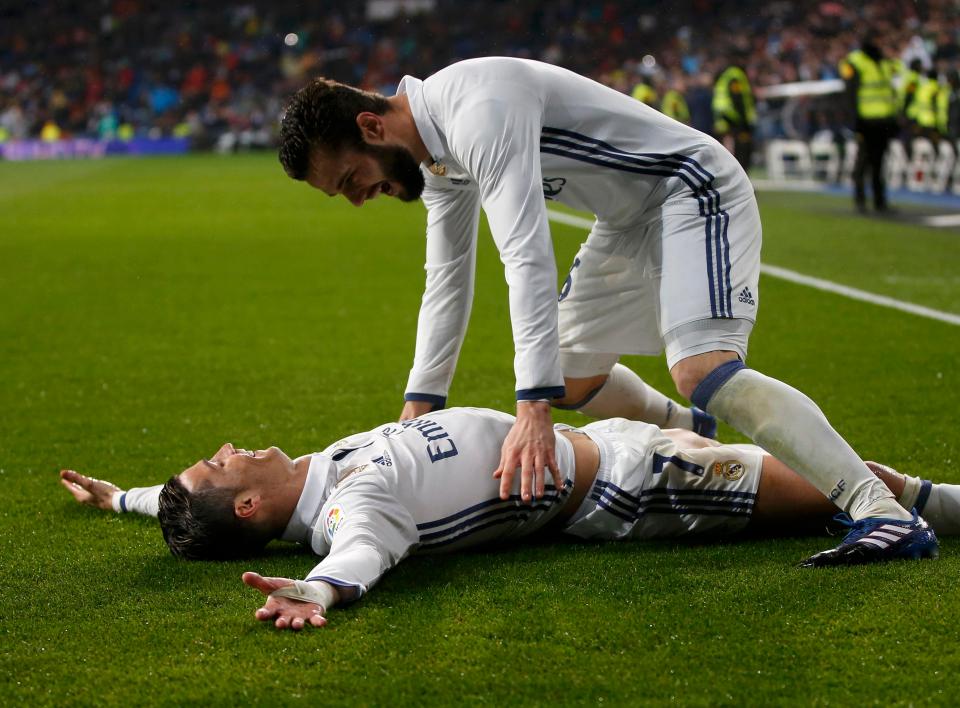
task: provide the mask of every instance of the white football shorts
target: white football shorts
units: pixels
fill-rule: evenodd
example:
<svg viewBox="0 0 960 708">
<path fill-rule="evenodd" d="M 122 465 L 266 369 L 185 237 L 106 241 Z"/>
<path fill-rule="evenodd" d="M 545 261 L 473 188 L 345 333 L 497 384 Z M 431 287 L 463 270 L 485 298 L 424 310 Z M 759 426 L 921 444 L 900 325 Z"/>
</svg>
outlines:
<svg viewBox="0 0 960 708">
<path fill-rule="evenodd" d="M 687 356 L 717 350 L 733 350 L 746 360 L 747 341 L 759 308 L 759 273 L 762 230 L 756 201 L 751 193 L 728 205 L 721 202 L 716 214 L 704 215 L 692 214 L 688 203 L 667 201 L 652 221 L 629 231 L 611 232 L 598 223 L 581 247 L 561 291 L 559 306 L 560 354 L 564 375 L 578 378 L 607 372 L 620 354 L 658 355 L 666 347 L 669 368 Z M 585 354 L 607 354 L 590 362 Z"/>
<path fill-rule="evenodd" d="M 713 445 L 702 448 L 682 447 L 654 425 L 617 418 L 592 423 L 579 429 L 590 436 L 600 447 L 600 466 L 594 485 L 565 528 L 566 533 L 589 539 L 645 539 L 668 538 L 695 534 L 708 537 L 725 536 L 743 529 L 752 515 L 761 474 L 764 451 L 755 445 Z"/>
</svg>

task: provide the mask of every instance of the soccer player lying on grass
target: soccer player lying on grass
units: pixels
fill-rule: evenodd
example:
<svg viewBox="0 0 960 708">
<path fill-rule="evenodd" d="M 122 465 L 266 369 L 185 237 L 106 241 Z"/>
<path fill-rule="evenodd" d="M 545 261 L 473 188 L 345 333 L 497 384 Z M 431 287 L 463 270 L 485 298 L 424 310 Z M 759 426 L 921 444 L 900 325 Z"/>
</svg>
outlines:
<svg viewBox="0 0 960 708">
<path fill-rule="evenodd" d="M 648 539 L 694 535 L 713 539 L 751 527 L 787 529 L 826 519 L 837 510 L 816 488 L 776 459 L 754 445 L 724 445 L 686 430 L 664 430 L 649 424 L 619 419 L 595 422 L 578 429 L 557 425 L 555 432 L 562 486 L 545 485 L 543 469 L 533 487 L 512 472 L 507 480 L 511 494 L 501 499 L 500 482 L 484 472 L 495 467 L 504 441 L 515 421 L 512 416 L 487 409 L 453 408 L 354 435 L 319 452 L 292 460 L 276 447 L 251 453 L 227 443 L 211 458 L 201 460 L 161 486 L 124 490 L 69 470 L 61 472 L 62 482 L 78 501 L 104 510 L 133 511 L 158 516 L 166 542 L 175 556 L 194 559 L 218 559 L 248 556 L 275 538 L 304 544 L 324 559 L 301 581 L 244 573 L 243 581 L 268 597 L 255 616 L 295 630 L 307 624 L 322 626 L 329 607 L 359 598 L 387 571 L 413 552 L 453 551 L 490 542 L 511 542 L 539 531 L 558 531 L 588 539 Z M 871 468 L 906 508 L 919 509 L 939 533 L 960 533 L 960 486 L 934 484 L 870 463 Z M 893 523 L 885 527 L 882 540 L 871 537 L 857 545 L 864 559 L 872 558 L 877 542 L 896 549 L 896 557 L 928 557 L 936 554 L 936 536 L 924 522 L 914 531 Z"/>
</svg>

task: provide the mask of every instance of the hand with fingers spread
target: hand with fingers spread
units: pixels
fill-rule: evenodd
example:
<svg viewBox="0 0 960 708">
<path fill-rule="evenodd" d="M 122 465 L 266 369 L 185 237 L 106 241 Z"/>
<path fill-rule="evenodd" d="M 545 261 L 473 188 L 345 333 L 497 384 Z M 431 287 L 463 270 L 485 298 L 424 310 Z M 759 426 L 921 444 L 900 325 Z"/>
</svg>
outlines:
<svg viewBox="0 0 960 708">
<path fill-rule="evenodd" d="M 542 401 L 519 401 L 517 407 L 517 419 L 502 446 L 500 463 L 493 477 L 500 480 L 500 499 L 509 499 L 515 473 L 519 467 L 521 474 L 520 494 L 524 502 L 532 503 L 534 499 L 544 497 L 545 473 L 549 470 L 558 488 L 564 484 L 556 461 L 555 450 L 555 437 L 549 403 Z"/>
<path fill-rule="evenodd" d="M 61 470 L 60 475 L 61 483 L 74 497 L 79 503 L 103 510 L 112 511 L 112 500 L 114 493 L 124 491 L 112 483 L 88 477 L 71 470 Z"/>
<path fill-rule="evenodd" d="M 293 579 L 273 577 L 264 577 L 254 572 L 245 572 L 241 577 L 245 584 L 259 591 L 267 597 L 265 604 L 254 613 L 257 620 L 264 621 L 272 620 L 277 628 L 298 631 L 308 624 L 318 628 L 328 623 L 325 617 L 326 608 L 323 604 L 276 594 L 281 590 L 292 590 L 297 583 Z M 325 605 L 332 606 L 338 599 L 335 588 L 327 586 L 329 599 Z"/>
</svg>

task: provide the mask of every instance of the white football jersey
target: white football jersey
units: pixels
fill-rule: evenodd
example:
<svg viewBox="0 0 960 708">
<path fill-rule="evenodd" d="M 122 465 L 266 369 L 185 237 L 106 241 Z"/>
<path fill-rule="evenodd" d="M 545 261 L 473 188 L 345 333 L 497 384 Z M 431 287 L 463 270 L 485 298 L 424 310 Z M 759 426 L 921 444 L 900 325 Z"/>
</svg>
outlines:
<svg viewBox="0 0 960 708">
<path fill-rule="evenodd" d="M 528 505 L 520 500 L 518 474 L 509 500 L 499 499 L 499 481 L 491 476 L 498 465 L 502 444 L 514 422 L 513 416 L 487 409 L 452 408 L 402 422 L 386 424 L 366 433 L 356 434 L 314 455 L 303 494 L 283 539 L 303 542 L 324 558 L 307 576 L 306 580 L 323 580 L 361 595 L 386 571 L 412 552 L 446 552 L 484 543 L 521 537 L 536 531 L 555 516 L 569 496 L 574 481 L 575 467 L 572 443 L 561 435 L 557 435 L 557 461 L 566 483 L 560 491 L 548 480 L 544 497 Z"/>
<path fill-rule="evenodd" d="M 479 211 L 483 207 L 502 260 L 510 290 L 510 309 L 516 353 L 515 366 L 517 399 L 549 398 L 559 395 L 564 382 L 558 360 L 556 268 L 544 200 L 554 200 L 597 215 L 594 233 L 616 235 L 657 219 L 663 207 L 704 217 L 718 214 L 727 206 L 753 198 L 752 185 L 734 158 L 716 140 L 612 89 L 564 69 L 534 61 L 498 57 L 459 61 L 423 81 L 405 76 L 397 92 L 407 96 L 420 135 L 434 162 L 421 167 L 427 184 L 422 198 L 427 208 L 426 286 L 419 318 L 415 359 L 406 390 L 408 399 L 445 401 L 470 313 Z"/>
<path fill-rule="evenodd" d="M 306 580 L 322 580 L 349 590 L 348 597 L 358 597 L 399 561 L 413 552 L 446 552 L 493 541 L 512 539 L 533 533 L 554 517 L 568 498 L 576 475 L 572 443 L 557 434 L 556 452 L 559 468 L 566 481 L 563 490 L 557 490 L 549 476 L 544 497 L 528 505 L 520 500 L 518 474 L 509 500 L 499 499 L 499 481 L 491 476 L 498 465 L 501 447 L 514 422 L 513 416 L 487 409 L 451 408 L 408 421 L 384 424 L 371 431 L 350 436 L 312 455 L 304 489 L 282 538 L 303 544 L 325 558 L 306 576 Z M 155 515 L 161 486 L 132 489 L 116 496 L 115 509 Z"/>
</svg>

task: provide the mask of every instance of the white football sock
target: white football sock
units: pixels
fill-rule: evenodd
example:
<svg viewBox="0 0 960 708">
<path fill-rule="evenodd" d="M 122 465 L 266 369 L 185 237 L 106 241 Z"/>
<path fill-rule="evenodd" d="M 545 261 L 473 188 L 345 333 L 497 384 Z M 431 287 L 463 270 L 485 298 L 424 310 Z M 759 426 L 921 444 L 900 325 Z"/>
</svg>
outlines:
<svg viewBox="0 0 960 708">
<path fill-rule="evenodd" d="M 853 450 L 830 425 L 823 413 L 814 402 L 801 392 L 779 381 L 744 367 L 740 361 L 724 364 L 705 378 L 692 395 L 694 404 L 726 422 L 797 472 L 854 519 L 877 517 L 907 520 L 912 515 L 898 504 L 891 491 L 869 469 Z"/>
<path fill-rule="evenodd" d="M 960 485 L 942 484 L 934 484 L 928 481 L 906 475 L 901 475 L 905 481 L 905 489 L 897 500 L 904 508 L 911 509 L 916 507 L 918 512 L 933 528 L 938 535 L 960 535 Z"/>
<path fill-rule="evenodd" d="M 693 429 L 693 418 L 690 409 L 678 404 L 647 384 L 634 372 L 622 364 L 614 364 L 607 381 L 597 393 L 578 409 L 582 413 L 599 419 L 619 417 L 651 423 L 663 428 L 683 428 L 689 430 Z"/>
</svg>

